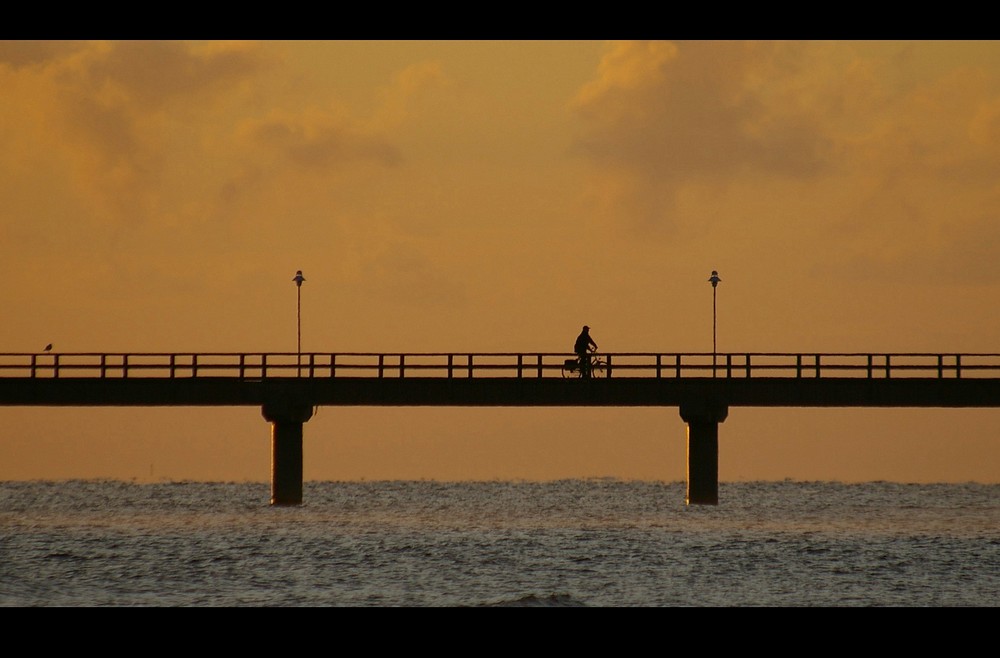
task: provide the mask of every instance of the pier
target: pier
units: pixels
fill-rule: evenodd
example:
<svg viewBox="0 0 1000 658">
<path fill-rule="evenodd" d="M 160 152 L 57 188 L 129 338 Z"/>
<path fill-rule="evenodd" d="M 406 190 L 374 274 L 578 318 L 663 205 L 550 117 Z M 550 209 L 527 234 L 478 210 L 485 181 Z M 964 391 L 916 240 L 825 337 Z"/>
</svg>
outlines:
<svg viewBox="0 0 1000 658">
<path fill-rule="evenodd" d="M 271 505 L 302 504 L 303 429 L 318 406 L 676 407 L 687 429 L 687 504 L 718 504 L 718 428 L 733 407 L 1000 407 L 1000 354 L 894 353 L 601 353 L 605 365 L 594 378 L 585 379 L 566 373 L 565 364 L 569 353 L 0 353 L 0 406 L 255 406 L 271 426 Z"/>
</svg>

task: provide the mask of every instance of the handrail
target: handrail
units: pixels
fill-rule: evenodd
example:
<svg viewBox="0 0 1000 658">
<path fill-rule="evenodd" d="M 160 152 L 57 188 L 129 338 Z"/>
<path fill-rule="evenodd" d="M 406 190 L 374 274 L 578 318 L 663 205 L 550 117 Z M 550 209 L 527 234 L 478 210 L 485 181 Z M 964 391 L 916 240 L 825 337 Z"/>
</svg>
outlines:
<svg viewBox="0 0 1000 658">
<path fill-rule="evenodd" d="M 178 378 L 228 377 L 246 381 L 279 377 L 314 378 L 356 377 L 438 377 L 457 378 L 494 377 L 560 377 L 565 358 L 575 355 L 563 352 L 498 352 L 476 353 L 424 352 L 420 353 L 318 352 L 222 352 L 208 353 L 174 352 L 106 353 L 85 352 L 79 353 L 0 353 L 0 378 Z M 868 378 L 1000 378 L 1000 353 L 778 353 L 756 352 L 730 353 L 618 352 L 599 354 L 608 361 L 607 377 L 622 378 L 675 378 L 710 377 L 730 379 L 764 377 L 805 378 L 861 377 Z"/>
</svg>

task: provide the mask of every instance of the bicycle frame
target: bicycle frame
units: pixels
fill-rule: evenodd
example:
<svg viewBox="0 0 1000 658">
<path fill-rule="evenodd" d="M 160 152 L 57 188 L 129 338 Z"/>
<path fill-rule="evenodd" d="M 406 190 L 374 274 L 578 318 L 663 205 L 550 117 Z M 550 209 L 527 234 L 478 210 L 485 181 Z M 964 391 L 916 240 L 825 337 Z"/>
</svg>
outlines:
<svg viewBox="0 0 1000 658">
<path fill-rule="evenodd" d="M 589 360 L 589 366 L 585 368 L 582 366 L 580 357 L 572 359 L 565 359 L 562 370 L 562 374 L 564 378 L 601 378 L 607 376 L 607 360 L 599 356 L 593 351 L 586 356 Z"/>
</svg>

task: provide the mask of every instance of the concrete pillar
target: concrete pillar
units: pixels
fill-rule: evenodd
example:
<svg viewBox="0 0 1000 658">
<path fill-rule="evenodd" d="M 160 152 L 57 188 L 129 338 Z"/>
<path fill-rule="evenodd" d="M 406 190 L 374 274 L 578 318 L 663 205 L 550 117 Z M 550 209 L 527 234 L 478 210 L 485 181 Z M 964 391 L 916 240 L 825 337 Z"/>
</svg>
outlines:
<svg viewBox="0 0 1000 658">
<path fill-rule="evenodd" d="M 297 505 L 302 503 L 303 479 L 303 424 L 312 417 L 312 407 L 283 401 L 276 403 L 268 403 L 263 406 L 262 414 L 266 420 L 272 424 L 271 441 L 271 505 Z"/>
<path fill-rule="evenodd" d="M 680 414 L 687 426 L 687 483 L 686 504 L 718 504 L 718 424 L 726 419 L 728 412 L 728 406 L 723 404 L 704 403 L 681 405 Z"/>
</svg>

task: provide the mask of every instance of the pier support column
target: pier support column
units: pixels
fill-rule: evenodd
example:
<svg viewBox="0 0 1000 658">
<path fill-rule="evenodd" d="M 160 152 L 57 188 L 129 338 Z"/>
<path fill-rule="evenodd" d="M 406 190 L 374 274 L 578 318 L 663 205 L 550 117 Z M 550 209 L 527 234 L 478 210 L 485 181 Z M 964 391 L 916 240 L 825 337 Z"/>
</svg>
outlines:
<svg viewBox="0 0 1000 658">
<path fill-rule="evenodd" d="M 302 503 L 303 479 L 303 424 L 312 417 L 312 406 L 283 401 L 275 403 L 266 403 L 262 409 L 263 418 L 272 424 L 271 441 L 271 505 L 297 505 Z"/>
<path fill-rule="evenodd" d="M 680 412 L 682 419 L 687 425 L 687 483 L 686 504 L 718 504 L 718 424 L 724 421 L 728 414 L 728 405 L 711 403 L 681 405 Z"/>
</svg>

